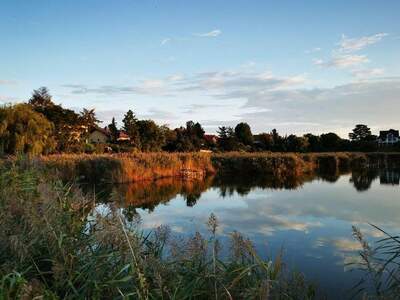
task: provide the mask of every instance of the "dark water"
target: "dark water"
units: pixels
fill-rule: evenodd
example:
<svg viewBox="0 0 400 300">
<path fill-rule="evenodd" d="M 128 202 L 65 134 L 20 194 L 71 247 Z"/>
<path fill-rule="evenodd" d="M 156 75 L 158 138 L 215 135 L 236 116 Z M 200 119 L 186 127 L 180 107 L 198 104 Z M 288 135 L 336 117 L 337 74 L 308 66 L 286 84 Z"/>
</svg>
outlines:
<svg viewBox="0 0 400 300">
<path fill-rule="evenodd" d="M 359 245 L 352 237 L 352 225 L 358 226 L 369 240 L 380 239 L 381 234 L 366 223 L 372 223 L 392 233 L 400 233 L 400 225 L 399 170 L 383 169 L 367 169 L 341 174 L 322 174 L 296 178 L 264 178 L 238 175 L 224 178 L 208 178 L 203 181 L 187 181 L 172 179 L 165 179 L 152 182 L 97 187 L 98 198 L 108 201 L 111 199 L 123 208 L 126 216 L 140 215 L 143 228 L 147 230 L 162 225 L 168 225 L 174 234 L 187 235 L 197 231 L 206 232 L 206 223 L 210 213 L 214 213 L 219 221 L 219 236 L 223 242 L 227 240 L 230 233 L 236 230 L 249 237 L 254 243 L 260 254 L 265 257 L 273 257 L 283 250 L 284 260 L 289 268 L 303 272 L 309 280 L 313 281 L 333 299 L 342 298 L 349 294 L 349 289 L 358 281 L 360 274 L 355 271 L 351 271 L 347 264 L 358 260 Z M 98 209 L 104 208 L 108 204 L 101 204 Z"/>
</svg>

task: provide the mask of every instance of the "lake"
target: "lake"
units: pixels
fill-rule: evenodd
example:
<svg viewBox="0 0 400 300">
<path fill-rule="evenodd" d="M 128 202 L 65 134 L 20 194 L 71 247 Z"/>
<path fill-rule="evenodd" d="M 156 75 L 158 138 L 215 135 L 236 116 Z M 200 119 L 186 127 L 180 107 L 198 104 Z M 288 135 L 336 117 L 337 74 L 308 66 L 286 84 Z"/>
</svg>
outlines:
<svg viewBox="0 0 400 300">
<path fill-rule="evenodd" d="M 382 235 L 367 223 L 372 223 L 392 233 L 400 233 L 400 211 L 399 186 L 400 172 L 396 169 L 365 169 L 341 174 L 319 174 L 296 178 L 259 178 L 240 175 L 222 178 L 208 178 L 201 180 L 160 179 L 156 181 L 96 187 L 97 199 L 105 203 L 97 205 L 99 210 L 106 208 L 110 199 L 123 208 L 126 216 L 139 216 L 144 230 L 150 230 L 162 225 L 168 225 L 173 235 L 184 236 L 196 232 L 207 233 L 206 221 L 212 212 L 217 216 L 219 223 L 218 235 L 223 244 L 227 243 L 229 234 L 236 230 L 251 239 L 262 257 L 274 257 L 282 251 L 286 265 L 290 269 L 303 272 L 308 280 L 314 282 L 333 299 L 350 295 L 349 289 L 360 279 L 359 271 L 351 271 L 347 264 L 358 260 L 359 244 L 352 237 L 352 225 L 358 226 L 369 240 L 379 239 Z"/>
</svg>

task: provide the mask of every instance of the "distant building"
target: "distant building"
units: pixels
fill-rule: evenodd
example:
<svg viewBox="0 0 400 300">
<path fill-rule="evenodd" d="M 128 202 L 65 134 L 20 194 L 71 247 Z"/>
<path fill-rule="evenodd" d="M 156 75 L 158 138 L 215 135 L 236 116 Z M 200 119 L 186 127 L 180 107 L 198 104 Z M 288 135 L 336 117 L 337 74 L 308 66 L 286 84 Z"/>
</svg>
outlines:
<svg viewBox="0 0 400 300">
<path fill-rule="evenodd" d="M 101 128 L 97 127 L 99 128 L 94 128 L 90 131 L 89 136 L 89 142 L 95 144 L 104 144 L 109 142 L 111 138 L 110 132 L 108 130 Z"/>
<path fill-rule="evenodd" d="M 218 137 L 215 135 L 210 134 L 206 134 L 205 133 L 204 138 L 208 143 L 216 144 L 218 140 Z"/>
<path fill-rule="evenodd" d="M 130 137 L 129 136 L 126 132 L 121 130 L 122 131 L 119 131 L 118 135 L 117 142 L 128 142 L 130 141 Z"/>
<path fill-rule="evenodd" d="M 389 129 L 391 130 L 384 131 L 380 131 L 380 134 L 378 138 L 378 144 L 383 146 L 386 145 L 392 145 L 397 143 L 400 141 L 399 134 L 399 130 Z"/>
</svg>

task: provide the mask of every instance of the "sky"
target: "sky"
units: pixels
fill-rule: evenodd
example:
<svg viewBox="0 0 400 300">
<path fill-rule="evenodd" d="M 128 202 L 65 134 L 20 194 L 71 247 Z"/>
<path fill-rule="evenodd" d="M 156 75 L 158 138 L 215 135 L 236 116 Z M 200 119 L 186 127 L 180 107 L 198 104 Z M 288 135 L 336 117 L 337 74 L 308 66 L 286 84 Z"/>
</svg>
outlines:
<svg viewBox="0 0 400 300">
<path fill-rule="evenodd" d="M 275 128 L 282 134 L 320 133 L 333 131 L 344 137 L 358 123 L 368 124 L 375 135 L 380 130 L 400 127 L 400 0 L 376 1 L 298 1 L 204 0 L 200 1 L 156 0 L 34 0 L 0 0 L 0 103 L 27 102 L 33 90 L 43 86 L 48 87 L 55 102 L 79 111 L 83 108 L 94 108 L 105 127 L 114 115 L 120 125 L 125 112 L 130 108 L 142 119 L 153 119 L 159 124 L 166 124 L 172 127 L 184 125 L 187 120 L 199 121 L 208 133 L 213 133 L 221 126 L 233 126 L 240 122 L 248 122 L 255 133 L 268 132 Z"/>
</svg>

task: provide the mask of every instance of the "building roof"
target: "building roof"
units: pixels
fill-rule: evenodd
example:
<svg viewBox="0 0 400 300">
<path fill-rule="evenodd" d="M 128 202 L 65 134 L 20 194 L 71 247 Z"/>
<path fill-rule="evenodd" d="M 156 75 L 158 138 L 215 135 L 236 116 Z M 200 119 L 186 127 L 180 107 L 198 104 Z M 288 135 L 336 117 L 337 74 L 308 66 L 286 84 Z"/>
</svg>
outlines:
<svg viewBox="0 0 400 300">
<path fill-rule="evenodd" d="M 218 136 L 210 134 L 204 134 L 204 138 L 205 140 L 210 142 L 214 142 L 218 140 Z"/>
<path fill-rule="evenodd" d="M 393 136 L 398 138 L 399 136 L 399 130 L 389 129 L 391 130 L 381 131 L 380 132 L 379 139 L 386 140 L 388 134 L 392 134 Z"/>
<path fill-rule="evenodd" d="M 110 134 L 109 130 L 105 128 L 95 127 L 91 129 L 90 132 L 91 133 L 95 132 L 96 131 L 97 131 L 107 136 L 110 136 Z"/>
<path fill-rule="evenodd" d="M 130 140 L 130 139 L 129 135 L 125 132 L 123 131 L 119 131 L 118 140 Z"/>
</svg>

